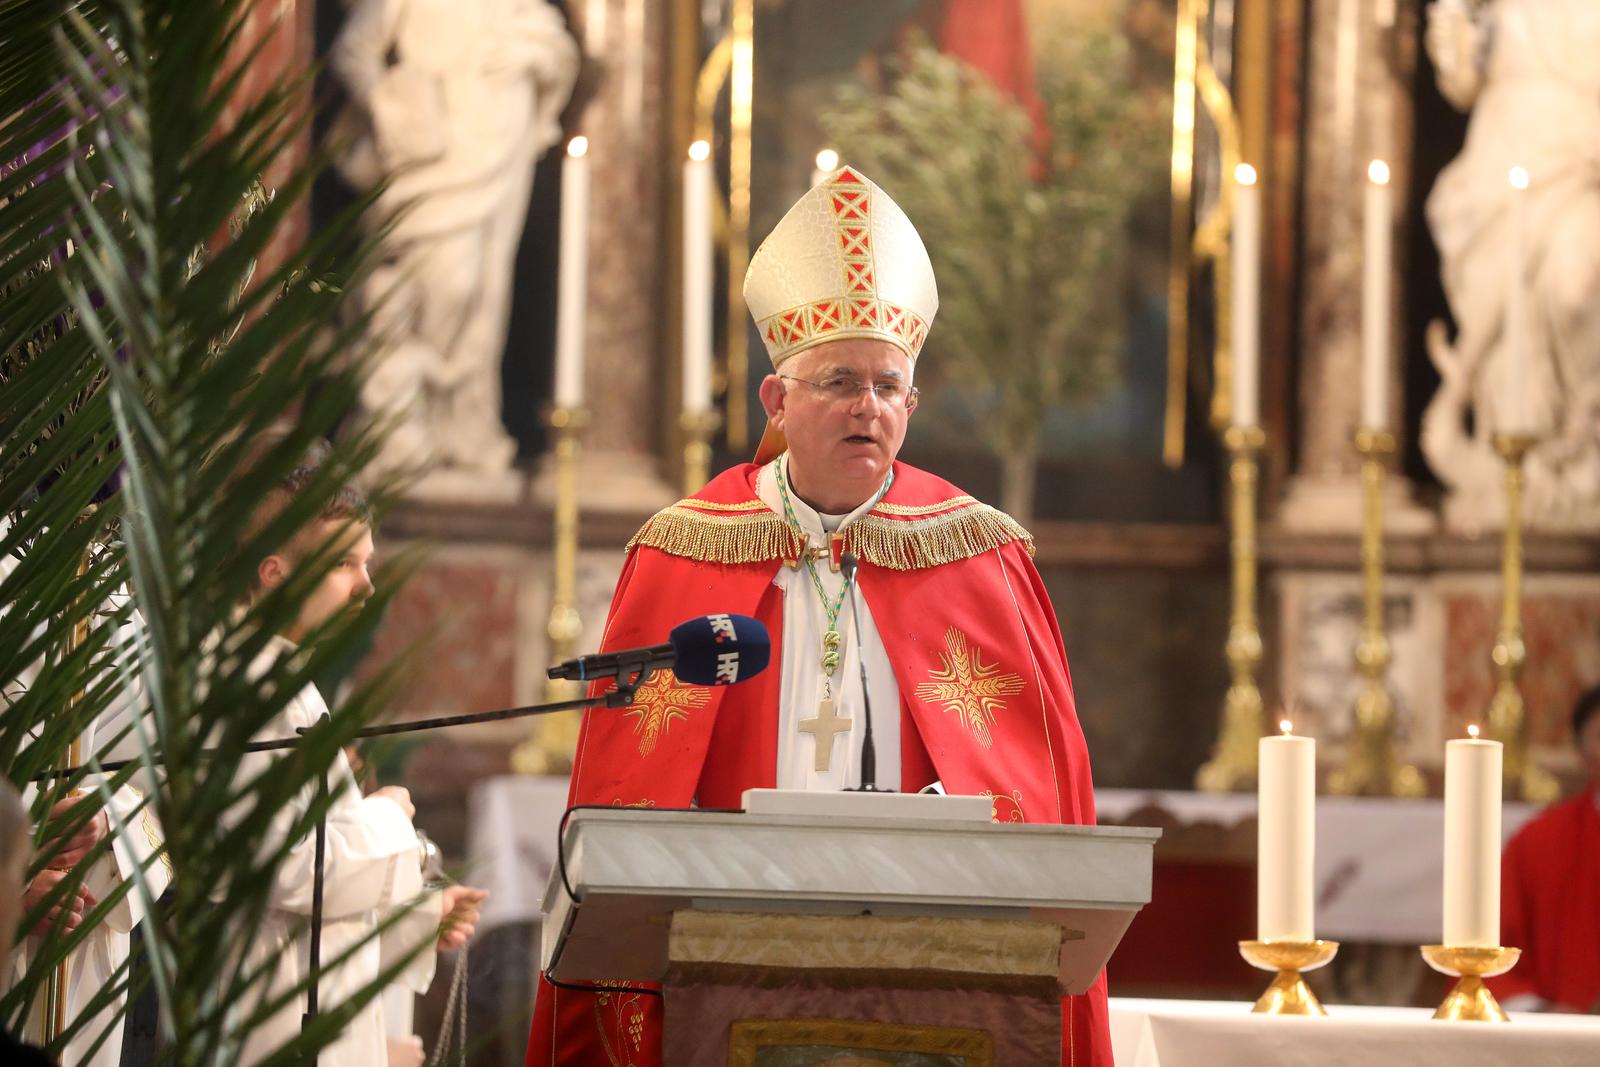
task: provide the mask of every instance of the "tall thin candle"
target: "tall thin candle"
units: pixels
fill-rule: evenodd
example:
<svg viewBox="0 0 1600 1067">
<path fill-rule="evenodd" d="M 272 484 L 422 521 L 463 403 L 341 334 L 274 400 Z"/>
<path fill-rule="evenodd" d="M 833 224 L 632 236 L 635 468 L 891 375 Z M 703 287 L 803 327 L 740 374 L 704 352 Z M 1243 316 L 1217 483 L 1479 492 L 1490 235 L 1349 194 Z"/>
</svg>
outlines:
<svg viewBox="0 0 1600 1067">
<path fill-rule="evenodd" d="M 577 135 L 569 142 L 562 166 L 558 291 L 554 401 L 559 408 L 577 408 L 583 403 L 584 352 L 587 298 L 587 264 L 590 199 L 590 178 L 587 137 Z"/>
<path fill-rule="evenodd" d="M 1526 379 L 1528 368 L 1528 332 L 1526 293 L 1526 232 L 1525 201 L 1530 182 L 1529 172 L 1519 165 L 1509 171 L 1508 225 L 1509 247 L 1502 352 L 1503 356 L 1501 386 L 1504 409 L 1494 428 L 1504 434 L 1526 434 L 1532 432 L 1533 422 Z"/>
<path fill-rule="evenodd" d="M 712 168 L 709 143 L 698 139 L 690 146 L 683 172 L 683 299 L 682 403 L 684 412 L 701 413 L 709 411 L 712 403 L 711 390 L 713 295 Z"/>
<path fill-rule="evenodd" d="M 1362 315 L 1361 428 L 1371 430 L 1387 430 L 1389 421 L 1390 318 L 1389 309 L 1392 244 L 1390 172 L 1386 162 L 1375 160 L 1369 165 L 1364 208 Z"/>
<path fill-rule="evenodd" d="M 1233 197 L 1232 295 L 1232 424 L 1238 427 L 1253 427 L 1259 423 L 1259 315 L 1261 239 L 1260 234 L 1260 193 L 1254 168 L 1241 163 L 1235 170 Z"/>
</svg>

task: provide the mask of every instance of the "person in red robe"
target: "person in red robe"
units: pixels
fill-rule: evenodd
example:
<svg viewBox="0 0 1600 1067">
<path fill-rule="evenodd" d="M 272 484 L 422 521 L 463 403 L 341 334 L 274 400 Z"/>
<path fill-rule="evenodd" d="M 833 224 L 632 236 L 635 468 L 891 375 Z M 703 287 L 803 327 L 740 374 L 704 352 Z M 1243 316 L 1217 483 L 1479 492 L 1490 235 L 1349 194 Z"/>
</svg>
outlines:
<svg viewBox="0 0 1600 1067">
<path fill-rule="evenodd" d="M 945 481 L 896 460 L 917 401 L 911 374 L 937 305 L 931 265 L 912 225 L 882 190 L 846 166 L 801 199 L 753 256 L 744 294 L 777 370 L 759 388 L 770 423 L 756 462 L 725 471 L 699 492 L 654 515 L 632 540 L 610 610 L 602 650 L 654 644 L 687 615 L 721 613 L 754 615 L 772 635 L 773 662 L 764 673 L 733 687 L 689 688 L 664 669 L 645 681 L 630 709 L 586 714 L 574 758 L 570 803 L 652 807 L 739 807 L 744 790 L 757 787 L 837 788 L 860 779 L 856 672 L 846 650 L 841 671 L 827 661 L 828 640 L 850 629 L 836 615 L 850 584 L 838 574 L 845 553 L 856 556 L 861 655 L 873 666 L 872 705 L 884 786 L 912 793 L 937 781 L 947 793 L 989 797 L 995 820 L 1089 825 L 1096 821 L 1090 767 L 1058 624 L 1032 557 L 1032 539 L 1016 522 Z M 661 1062 L 662 1003 L 650 990 L 556 988 L 541 978 L 526 1063 L 533 1065 L 655 1065 Z M 1112 1064 L 1103 974 L 1089 988 L 1063 998 L 1061 1064 Z M 805 738 L 819 687 L 851 710 L 848 738 Z M 880 702 L 879 678 L 896 699 Z"/>
<path fill-rule="evenodd" d="M 1507 1010 L 1539 1010 L 1595 1014 L 1600 1011 L 1600 686 L 1582 695 L 1574 707 L 1572 726 L 1576 745 L 1588 775 L 1586 789 L 1554 805 L 1523 826 L 1505 848 L 1502 866 L 1501 943 L 1523 949 L 1516 967 L 1487 983 Z"/>
</svg>

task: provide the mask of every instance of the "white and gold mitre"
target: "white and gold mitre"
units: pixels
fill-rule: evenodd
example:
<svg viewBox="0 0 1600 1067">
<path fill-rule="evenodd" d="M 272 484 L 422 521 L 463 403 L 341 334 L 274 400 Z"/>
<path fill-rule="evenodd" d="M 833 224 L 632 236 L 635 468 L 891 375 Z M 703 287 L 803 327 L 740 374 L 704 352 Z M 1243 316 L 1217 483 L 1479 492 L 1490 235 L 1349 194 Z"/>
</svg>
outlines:
<svg viewBox="0 0 1600 1067">
<path fill-rule="evenodd" d="M 754 253 L 744 281 L 743 294 L 775 368 L 793 355 L 827 341 L 849 338 L 874 338 L 893 343 L 915 362 L 939 305 L 930 257 L 915 228 L 900 207 L 877 185 L 850 167 L 843 167 L 810 190 L 789 211 Z"/>
</svg>

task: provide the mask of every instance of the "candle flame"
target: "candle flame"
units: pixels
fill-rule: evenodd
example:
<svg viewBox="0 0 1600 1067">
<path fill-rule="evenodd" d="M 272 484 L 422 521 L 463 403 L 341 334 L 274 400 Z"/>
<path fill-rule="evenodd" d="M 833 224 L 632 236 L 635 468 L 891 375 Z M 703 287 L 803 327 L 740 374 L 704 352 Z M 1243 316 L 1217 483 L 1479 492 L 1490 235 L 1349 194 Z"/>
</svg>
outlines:
<svg viewBox="0 0 1600 1067">
<path fill-rule="evenodd" d="M 1293 722 L 1289 719 L 1285 718 L 1280 720 L 1279 727 L 1282 734 L 1286 736 L 1293 734 Z"/>
<path fill-rule="evenodd" d="M 1524 190 L 1528 188 L 1530 183 L 1530 177 L 1528 171 L 1520 165 L 1512 167 L 1509 173 L 1509 180 L 1513 188 L 1520 190 Z"/>
<path fill-rule="evenodd" d="M 1470 738 L 1477 739 L 1480 733 L 1479 727 L 1475 724 L 1469 724 L 1467 727 L 1467 731 Z"/>
<path fill-rule="evenodd" d="M 1242 186 L 1252 186 L 1256 184 L 1257 178 L 1257 173 L 1254 167 L 1246 163 L 1239 163 L 1236 168 L 1234 174 L 1236 183 Z"/>
<path fill-rule="evenodd" d="M 688 155 L 691 160 L 697 161 L 703 161 L 709 158 L 710 152 L 710 146 L 708 142 L 704 140 L 696 140 L 689 146 Z"/>
<path fill-rule="evenodd" d="M 830 173 L 839 167 L 839 153 L 831 148 L 824 148 L 817 153 L 815 159 L 816 168 L 820 171 Z"/>
<path fill-rule="evenodd" d="M 589 144 L 589 139 L 585 136 L 579 135 L 572 138 L 569 142 L 567 148 L 567 153 L 570 157 L 577 158 L 585 156 L 588 150 Z"/>
<path fill-rule="evenodd" d="M 1375 159 L 1369 164 L 1368 173 L 1369 180 L 1374 184 L 1381 185 L 1387 185 L 1390 180 L 1390 169 L 1384 161 Z"/>
</svg>

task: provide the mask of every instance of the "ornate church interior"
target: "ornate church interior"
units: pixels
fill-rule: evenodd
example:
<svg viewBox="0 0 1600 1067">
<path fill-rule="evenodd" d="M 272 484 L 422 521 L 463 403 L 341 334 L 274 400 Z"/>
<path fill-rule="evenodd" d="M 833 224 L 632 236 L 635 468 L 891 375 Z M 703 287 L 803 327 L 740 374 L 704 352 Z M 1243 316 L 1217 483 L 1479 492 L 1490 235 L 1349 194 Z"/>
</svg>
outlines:
<svg viewBox="0 0 1600 1067">
<path fill-rule="evenodd" d="M 1600 4 L 1575 0 L 225 0 L 191 19 L 145 0 L 0 5 L 0 439 L 0 762 L 21 800 L 0 792 L 5 897 L 0 1037 L 64 1067 L 167 1063 L 989 1067 L 1002 1064 L 1587 1063 L 1600 1041 L 1600 670 Z"/>
</svg>

